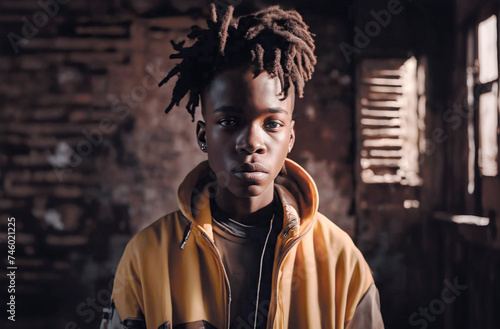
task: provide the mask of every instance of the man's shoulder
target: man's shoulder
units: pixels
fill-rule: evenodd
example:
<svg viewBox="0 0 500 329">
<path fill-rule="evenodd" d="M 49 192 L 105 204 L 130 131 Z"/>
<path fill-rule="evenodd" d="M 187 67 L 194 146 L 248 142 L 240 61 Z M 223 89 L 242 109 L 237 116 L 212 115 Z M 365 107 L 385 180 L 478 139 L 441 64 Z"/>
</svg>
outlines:
<svg viewBox="0 0 500 329">
<path fill-rule="evenodd" d="M 337 275 L 342 277 L 347 280 L 354 279 L 358 285 L 362 286 L 363 293 L 367 290 L 370 285 L 374 283 L 370 268 L 364 257 L 349 235 L 329 219 L 321 213 L 317 213 L 313 236 L 316 255 L 317 259 L 327 259 L 336 263 L 335 267 Z M 323 252 L 327 249 L 327 253 Z"/>
<path fill-rule="evenodd" d="M 182 233 L 188 224 L 188 220 L 183 216 L 182 211 L 178 210 L 160 217 L 134 235 L 128 243 L 127 248 L 141 251 L 148 250 L 153 250 L 161 245 L 178 239 L 178 235 Z"/>
<path fill-rule="evenodd" d="M 354 244 L 351 238 L 348 234 L 332 221 L 320 212 L 316 212 L 316 218 L 314 230 L 315 234 L 321 234 L 326 235 L 330 238 L 336 242 L 341 244 L 354 245 Z"/>
<path fill-rule="evenodd" d="M 322 240 L 325 247 L 329 249 L 330 254 L 332 254 L 346 258 L 352 261 L 360 261 L 365 262 L 365 259 L 349 235 L 332 221 L 324 215 L 318 212 L 316 215 L 316 220 L 314 229 L 313 238 Z"/>
</svg>

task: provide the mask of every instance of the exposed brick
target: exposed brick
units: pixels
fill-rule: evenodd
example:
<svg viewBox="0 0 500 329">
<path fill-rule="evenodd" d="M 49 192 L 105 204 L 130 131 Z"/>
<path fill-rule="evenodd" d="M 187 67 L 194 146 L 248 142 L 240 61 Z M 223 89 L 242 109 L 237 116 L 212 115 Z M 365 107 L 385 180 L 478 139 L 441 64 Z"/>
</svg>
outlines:
<svg viewBox="0 0 500 329">
<path fill-rule="evenodd" d="M 79 91 L 81 92 L 86 87 L 83 83 L 84 79 L 82 70 L 77 68 L 73 66 L 59 66 L 57 70 L 57 77 L 58 91 L 67 94 L 74 94 Z"/>
<path fill-rule="evenodd" d="M 11 158 L 14 165 L 25 166 L 25 167 L 32 166 L 42 166 L 49 165 L 49 163 L 47 159 L 47 156 L 42 154 L 38 154 L 34 152 L 32 152 L 28 155 L 17 155 Z"/>
<path fill-rule="evenodd" d="M 128 33 L 128 29 L 124 27 L 120 26 L 78 26 L 76 29 L 76 33 L 79 34 L 90 34 L 94 36 L 123 36 L 127 34 Z"/>
<path fill-rule="evenodd" d="M 27 198 L 32 197 L 38 195 L 42 195 L 46 193 L 47 193 L 48 189 L 46 188 L 35 188 L 31 186 L 5 186 L 5 191 L 9 196 L 23 198 Z"/>
<path fill-rule="evenodd" d="M 128 57 L 128 53 L 119 53 L 99 52 L 95 53 L 81 52 L 73 52 L 68 55 L 68 59 L 72 62 L 85 64 L 94 69 L 99 68 L 106 68 L 107 65 L 112 64 L 120 64 L 125 62 Z"/>
<path fill-rule="evenodd" d="M 16 241 L 20 243 L 21 245 L 34 244 L 37 239 L 34 234 L 30 234 L 19 232 L 17 233 L 16 234 Z"/>
<path fill-rule="evenodd" d="M 25 70 L 45 70 L 49 68 L 50 62 L 47 61 L 43 58 L 37 57 L 39 56 L 29 55 L 21 55 L 16 58 L 16 64 L 20 69 Z"/>
<path fill-rule="evenodd" d="M 51 50 L 64 51 L 62 50 L 70 51 L 81 50 L 106 51 L 116 49 L 130 49 L 130 44 L 128 40 L 114 39 L 82 38 L 60 38 L 48 39 L 40 37 L 31 39 L 23 47 L 24 49 L 39 50 L 45 50 L 43 51 Z"/>
<path fill-rule="evenodd" d="M 69 122 L 81 122 L 91 124 L 96 124 L 95 128 L 99 128 L 99 123 L 103 120 L 109 120 L 110 122 L 117 123 L 121 121 L 117 113 L 111 111 L 111 105 L 108 111 L 99 112 L 91 109 L 85 110 L 76 110 L 70 113 L 69 118 Z"/>
<path fill-rule="evenodd" d="M 67 204 L 62 204 L 55 207 L 57 211 L 61 214 L 61 218 L 64 225 L 64 231 L 68 232 L 72 232 L 76 231 L 80 228 L 81 220 L 82 215 L 84 210 L 76 204 L 72 203 L 65 203 Z"/>
<path fill-rule="evenodd" d="M 92 102 L 92 94 L 88 93 L 77 93 L 69 95 L 61 94 L 47 94 L 41 95 L 37 100 L 37 104 L 42 106 L 59 105 L 65 104 L 70 105 L 68 104 L 79 105 L 90 105 Z"/>
<path fill-rule="evenodd" d="M 31 115 L 34 120 L 39 121 L 56 121 L 56 120 L 64 118 L 67 112 L 63 107 L 51 107 L 47 108 L 36 108 L 32 110 L 31 111 Z"/>
<path fill-rule="evenodd" d="M 159 18 L 148 20 L 148 25 L 152 27 L 167 29 L 179 31 L 177 30 L 182 30 L 189 29 L 193 25 L 198 25 L 206 27 L 206 22 L 204 19 L 194 20 L 188 16 L 180 16 L 178 17 L 169 17 Z"/>
<path fill-rule="evenodd" d="M 5 188 L 6 194 L 7 192 L 9 196 L 23 198 L 28 198 L 42 195 L 52 197 L 57 197 L 63 199 L 72 199 L 81 197 L 83 194 L 81 188 L 73 187 L 59 186 L 55 188 L 43 187 L 34 187 L 31 185 L 19 185 L 15 186 L 9 186 Z"/>
<path fill-rule="evenodd" d="M 17 11 L 22 10 L 28 12 L 32 12 L 37 11 L 41 9 L 39 5 L 38 6 L 37 1 L 25 1 L 7 0 L 3 0 L 0 5 L 0 8 L 4 9 L 4 11 Z"/>
<path fill-rule="evenodd" d="M 125 245 L 132 234 L 166 213 L 177 209 L 176 188 L 187 172 L 207 156 L 196 147 L 195 126 L 184 109 L 185 101 L 167 116 L 162 112 L 170 100 L 174 81 L 159 89 L 155 86 L 137 106 L 129 106 L 130 113 L 124 117 L 112 111 L 113 97 L 128 96 L 142 86 L 148 64 L 157 68 L 156 84 L 176 64 L 168 59 L 173 50 L 168 40 L 182 41 L 192 24 L 206 26 L 205 18 L 195 19 L 186 15 L 155 18 L 139 17 L 116 6 L 123 1 L 94 3 L 72 0 L 33 38 L 13 57 L 0 56 L 0 95 L 7 97 L 0 112 L 0 142 L 8 147 L 8 153 L 2 157 L 0 208 L 2 219 L 15 210 L 28 215 L 22 221 L 30 233 L 22 236 L 20 246 L 28 265 L 31 259 L 39 259 L 39 263 L 31 263 L 28 275 L 30 286 L 24 283 L 19 300 L 42 299 L 56 308 L 62 304 L 79 305 L 80 300 L 57 300 L 57 294 L 47 296 L 41 287 L 48 283 L 70 284 L 74 287 L 93 285 L 100 277 L 74 274 L 79 279 L 58 274 L 73 269 L 80 269 L 83 261 L 88 260 L 89 266 L 115 268 Z M 318 54 L 329 63 L 318 67 L 314 80 L 307 86 L 305 104 L 310 104 L 316 110 L 316 119 L 300 122 L 303 137 L 296 142 L 296 156 L 309 149 L 311 153 L 310 168 L 316 167 L 325 213 L 351 234 L 355 232 L 353 215 L 348 214 L 353 191 L 348 138 L 352 121 L 349 88 L 332 84 L 329 77 L 333 68 L 346 71 L 347 64 L 329 58 L 342 56 L 327 27 L 338 29 L 343 21 L 331 23 L 329 18 L 324 20 L 308 19 L 318 37 Z M 76 166 L 55 171 L 48 159 L 67 143 L 75 151 L 79 142 L 87 140 L 81 130 L 97 129 L 101 120 L 109 118 L 116 126 L 116 131 L 103 135 L 107 153 L 98 154 L 97 147 Z M 30 19 L 38 9 L 36 0 L 27 5 L 11 0 L 0 3 L 0 21 L 8 23 L 8 28 L 20 35 L 23 15 Z M 44 219 L 48 211 L 58 214 L 63 227 L 60 231 Z M 182 4 L 178 1 L 175 5 L 181 12 L 202 2 L 196 1 Z M 92 248 L 97 249 L 105 264 L 95 263 L 96 253 Z M 96 323 L 82 324 L 82 329 L 96 327 Z M 335 153 L 325 145 L 335 145 Z M 61 327 L 50 322 L 46 327 Z"/>
<path fill-rule="evenodd" d="M 26 200 L 19 200 L 3 198 L 0 198 L 0 209 L 11 209 L 22 208 L 26 206 L 27 202 Z"/>
<path fill-rule="evenodd" d="M 18 266 L 22 266 L 24 268 L 34 267 L 38 267 L 46 264 L 47 261 L 46 260 L 36 259 L 30 259 L 24 258 L 26 259 L 21 259 L 15 262 Z"/>
<path fill-rule="evenodd" d="M 87 244 L 88 242 L 88 237 L 83 235 L 67 235 L 63 236 L 55 235 L 47 235 L 46 238 L 46 242 L 48 245 L 55 246 L 67 246 L 65 247 L 74 246 L 82 246 Z"/>
<path fill-rule="evenodd" d="M 17 14 L 4 15 L 0 15 L 0 21 L 4 23 L 18 23 L 20 27 L 23 24 L 22 19 L 25 15 L 15 13 Z M 20 31 L 8 31 L 20 34 L 21 34 Z"/>
<path fill-rule="evenodd" d="M 74 198 L 78 198 L 82 196 L 83 192 L 81 188 L 77 186 L 70 186 L 72 187 L 59 185 L 52 191 L 54 191 L 53 195 L 56 197 L 63 198 L 69 198 L 67 199 Z"/>
<path fill-rule="evenodd" d="M 6 56 L 0 56 L 0 70 L 3 71 L 7 71 L 12 69 L 14 61 L 12 57 Z M 0 17 L 0 21 L 2 21 L 1 19 Z"/>
<path fill-rule="evenodd" d="M 57 274 L 53 272 L 40 272 L 42 271 L 30 272 L 22 271 L 19 275 L 20 280 L 31 281 L 35 282 L 58 281 L 62 279 L 64 275 L 60 274 Z"/>
<path fill-rule="evenodd" d="M 9 83 L 5 82 L 0 82 L 0 94 L 4 94 L 7 95 L 7 94 L 11 97 L 20 97 L 25 91 L 25 90 L 22 86 L 10 85 Z"/>
<path fill-rule="evenodd" d="M 50 147 L 55 147 L 60 141 L 60 139 L 54 137 L 36 136 L 25 136 L 13 134 L 0 134 L 0 140 L 2 140 L 13 147 L 20 146 L 27 146 L 33 149 L 46 149 Z M 67 137 L 63 138 L 66 143 L 73 147 L 82 139 L 80 135 L 72 138 Z"/>
<path fill-rule="evenodd" d="M 71 268 L 71 263 L 67 262 L 57 261 L 53 263 L 53 265 L 54 269 L 59 270 L 70 270 Z"/>
<path fill-rule="evenodd" d="M 188 1 L 182 0 L 171 0 L 171 5 L 181 12 L 186 12 L 194 8 L 199 8 L 206 4 L 207 3 L 202 0 L 192 0 Z"/>
<path fill-rule="evenodd" d="M 107 91 L 108 79 L 105 75 L 92 75 L 91 80 L 92 90 L 92 94 L 95 95 L 107 95 Z"/>
<path fill-rule="evenodd" d="M 73 172 L 64 174 L 64 182 L 70 184 L 77 184 L 83 187 L 98 186 L 100 182 L 100 177 L 95 174 L 84 174 L 74 171 Z M 60 183 L 57 174 L 53 171 L 49 172 L 40 172 L 35 175 L 33 181 L 44 181 L 52 183 Z"/>
</svg>

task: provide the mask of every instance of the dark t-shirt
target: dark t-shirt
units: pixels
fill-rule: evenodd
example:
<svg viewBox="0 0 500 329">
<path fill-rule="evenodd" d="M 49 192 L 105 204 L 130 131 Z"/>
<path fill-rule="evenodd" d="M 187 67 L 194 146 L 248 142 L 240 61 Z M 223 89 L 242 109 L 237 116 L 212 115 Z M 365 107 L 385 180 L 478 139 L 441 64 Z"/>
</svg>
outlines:
<svg viewBox="0 0 500 329">
<path fill-rule="evenodd" d="M 274 202 L 274 217 L 260 221 L 258 226 L 251 226 L 242 224 L 233 220 L 217 206 L 214 198 L 210 198 L 210 203 L 213 222 L 214 237 L 215 243 L 220 253 L 229 279 L 231 290 L 231 307 L 230 311 L 231 329 L 254 328 L 254 321 L 256 325 L 255 328 L 266 328 L 267 319 L 271 297 L 272 275 L 275 249 L 277 237 L 281 231 L 283 222 L 283 210 L 278 194 L 275 189 L 273 204 Z M 256 309 L 257 317 L 255 322 Z"/>
</svg>

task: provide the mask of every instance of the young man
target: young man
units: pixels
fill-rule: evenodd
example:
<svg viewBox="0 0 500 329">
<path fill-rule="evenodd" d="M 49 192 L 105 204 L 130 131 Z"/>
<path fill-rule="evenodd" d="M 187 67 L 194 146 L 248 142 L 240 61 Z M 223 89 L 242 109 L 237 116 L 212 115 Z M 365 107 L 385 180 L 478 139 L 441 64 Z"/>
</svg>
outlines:
<svg viewBox="0 0 500 329">
<path fill-rule="evenodd" d="M 208 160 L 200 164 L 186 176 L 178 191 L 179 210 L 158 220 L 135 236 L 126 247 L 116 273 L 111 307 L 102 326 L 109 328 L 327 328 L 384 328 L 379 309 L 378 294 L 368 265 L 347 234 L 317 211 L 319 199 L 315 183 L 306 171 L 294 162 L 286 158 L 295 141 L 293 113 L 295 93 L 302 97 L 304 82 L 311 78 L 316 61 L 312 35 L 296 11 L 284 11 L 276 6 L 238 18 L 233 18 L 233 7 L 229 6 L 218 17 L 216 9 L 212 4 L 212 18 L 208 22 L 208 30 L 194 27 L 190 37 L 198 40 L 192 47 L 184 48 L 182 43 L 173 45 L 179 53 L 170 57 L 183 59 L 161 83 L 178 74 L 178 79 L 167 112 L 189 92 L 188 112 L 193 116 L 200 99 L 203 119 L 197 123 L 197 138 L 200 149 L 208 154 Z"/>
</svg>

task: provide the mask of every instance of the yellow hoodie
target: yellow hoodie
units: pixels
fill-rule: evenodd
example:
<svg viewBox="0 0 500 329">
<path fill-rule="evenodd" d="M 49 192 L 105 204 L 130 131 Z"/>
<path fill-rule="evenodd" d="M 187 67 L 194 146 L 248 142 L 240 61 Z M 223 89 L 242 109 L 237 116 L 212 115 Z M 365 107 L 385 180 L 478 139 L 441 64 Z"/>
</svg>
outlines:
<svg viewBox="0 0 500 329">
<path fill-rule="evenodd" d="M 180 209 L 159 219 L 133 237 L 126 247 L 115 276 L 112 301 L 125 328 L 229 328 L 230 304 L 229 284 L 220 255 L 214 243 L 208 192 L 210 181 L 210 169 L 206 160 L 190 172 L 180 186 L 178 192 L 178 201 Z M 278 176 L 274 182 L 284 209 L 283 229 L 277 239 L 273 269 L 272 291 L 268 317 L 267 328 L 344 328 L 352 318 L 349 328 L 355 323 L 372 323 L 362 317 L 371 317 L 370 312 L 380 312 L 373 304 L 356 309 L 369 290 L 376 290 L 370 268 L 348 235 L 318 211 L 318 193 L 314 182 L 307 172 L 295 162 L 286 159 L 287 174 Z M 354 313 L 363 313 L 354 321 Z M 372 324 L 369 328 L 380 327 Z"/>
</svg>

